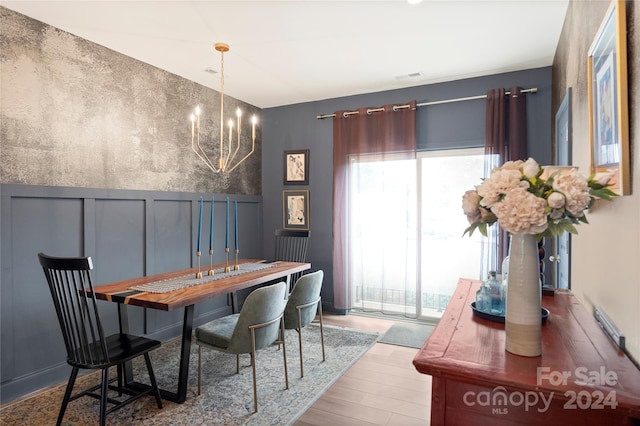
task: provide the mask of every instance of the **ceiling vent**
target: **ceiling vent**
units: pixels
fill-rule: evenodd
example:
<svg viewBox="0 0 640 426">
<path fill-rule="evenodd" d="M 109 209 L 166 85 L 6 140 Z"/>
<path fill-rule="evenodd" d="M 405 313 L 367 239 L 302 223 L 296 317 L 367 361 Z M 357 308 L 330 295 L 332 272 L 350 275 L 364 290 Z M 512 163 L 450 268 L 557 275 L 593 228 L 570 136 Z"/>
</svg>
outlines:
<svg viewBox="0 0 640 426">
<path fill-rule="evenodd" d="M 400 75 L 395 77 L 396 80 L 415 80 L 420 78 L 424 75 L 420 72 L 413 72 L 408 74 Z"/>
</svg>

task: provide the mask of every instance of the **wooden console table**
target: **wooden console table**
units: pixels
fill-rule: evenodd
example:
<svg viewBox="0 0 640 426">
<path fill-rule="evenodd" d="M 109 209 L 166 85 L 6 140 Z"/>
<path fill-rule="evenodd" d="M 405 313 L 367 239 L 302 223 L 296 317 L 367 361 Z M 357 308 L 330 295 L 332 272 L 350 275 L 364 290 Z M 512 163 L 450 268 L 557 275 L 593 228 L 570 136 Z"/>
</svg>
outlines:
<svg viewBox="0 0 640 426">
<path fill-rule="evenodd" d="M 412 362 L 418 371 L 432 376 L 431 425 L 496 425 L 519 424 L 542 425 L 560 424 L 601 425 L 640 425 L 640 371 L 620 349 L 611 341 L 595 320 L 569 291 L 556 291 L 555 296 L 543 296 L 542 305 L 550 310 L 549 319 L 542 325 L 542 355 L 532 358 L 517 356 L 505 351 L 504 324 L 489 321 L 474 316 L 470 306 L 481 281 L 460 278 L 456 291 L 436 328 Z"/>
</svg>

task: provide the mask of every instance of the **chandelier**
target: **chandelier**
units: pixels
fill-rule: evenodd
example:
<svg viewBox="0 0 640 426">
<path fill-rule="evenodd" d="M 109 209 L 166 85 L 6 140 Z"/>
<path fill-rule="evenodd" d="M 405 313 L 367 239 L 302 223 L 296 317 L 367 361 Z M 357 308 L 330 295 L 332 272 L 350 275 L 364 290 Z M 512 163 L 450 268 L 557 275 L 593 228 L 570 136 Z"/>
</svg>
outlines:
<svg viewBox="0 0 640 426">
<path fill-rule="evenodd" d="M 241 147 L 242 113 L 239 107 L 236 111 L 235 124 L 236 129 L 234 133 L 234 119 L 228 119 L 228 137 L 225 139 L 224 111 L 224 53 L 229 51 L 229 46 L 224 43 L 216 43 L 214 47 L 221 55 L 220 82 L 220 126 L 219 157 L 216 162 L 208 155 L 201 144 L 200 131 L 200 116 L 202 112 L 198 104 L 190 118 L 192 126 L 192 138 L 191 145 L 192 149 L 196 154 L 206 165 L 212 172 L 217 173 L 221 172 L 228 173 L 232 171 L 246 160 L 249 156 L 253 154 L 255 147 L 255 137 L 256 133 L 255 128 L 257 121 L 255 115 L 251 119 L 252 124 L 251 147 L 250 151 L 240 159 L 236 160 L 237 155 Z"/>
</svg>

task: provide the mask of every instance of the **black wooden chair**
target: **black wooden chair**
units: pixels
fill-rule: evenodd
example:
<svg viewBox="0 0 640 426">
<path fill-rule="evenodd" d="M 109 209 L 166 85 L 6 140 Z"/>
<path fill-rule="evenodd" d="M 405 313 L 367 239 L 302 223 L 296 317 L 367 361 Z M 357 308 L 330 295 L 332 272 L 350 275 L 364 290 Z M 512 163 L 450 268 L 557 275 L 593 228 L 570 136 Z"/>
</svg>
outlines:
<svg viewBox="0 0 640 426">
<path fill-rule="evenodd" d="M 150 351 L 159 347 L 161 342 L 154 340 L 122 333 L 105 336 L 101 322 L 93 287 L 90 271 L 93 267 L 91 257 L 74 257 L 66 258 L 52 257 L 39 252 L 38 257 L 49 287 L 67 351 L 67 362 L 72 368 L 56 424 L 61 424 L 68 403 L 82 396 L 90 396 L 100 400 L 100 424 L 105 425 L 106 415 L 136 400 L 143 395 L 153 393 L 159 409 L 163 406 L 149 356 Z M 142 355 L 144 356 L 151 384 L 147 389 L 137 392 L 123 386 L 122 380 L 124 363 Z M 75 395 L 71 395 L 76 378 L 81 369 L 102 369 L 102 383 Z M 117 366 L 117 377 L 109 379 L 108 369 L 113 366 Z M 109 390 L 116 391 L 119 399 L 108 395 Z M 115 404 L 107 410 L 107 403 Z M 110 384 L 117 380 L 117 386 Z M 101 389 L 100 393 L 96 393 L 96 389 Z"/>
<path fill-rule="evenodd" d="M 274 260 L 297 262 L 305 262 L 310 234 L 311 231 L 278 229 L 275 232 L 275 249 Z M 291 276 L 290 281 L 291 287 L 303 275 L 302 271 Z"/>
</svg>

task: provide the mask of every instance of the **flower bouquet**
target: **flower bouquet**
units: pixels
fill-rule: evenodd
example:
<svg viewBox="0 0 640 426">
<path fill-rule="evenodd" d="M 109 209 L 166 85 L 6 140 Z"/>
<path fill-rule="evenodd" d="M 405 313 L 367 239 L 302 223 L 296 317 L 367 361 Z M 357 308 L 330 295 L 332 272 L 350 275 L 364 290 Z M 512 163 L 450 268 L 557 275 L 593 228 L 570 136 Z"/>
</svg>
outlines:
<svg viewBox="0 0 640 426">
<path fill-rule="evenodd" d="M 576 224 L 588 223 L 585 212 L 598 199 L 610 200 L 618 195 L 609 189 L 613 172 L 600 172 L 585 178 L 574 168 L 565 174 L 558 170 L 546 176 L 545 168 L 541 167 L 533 158 L 523 161 L 510 161 L 499 167 L 493 169 L 489 178 L 483 179 L 482 183 L 464 194 L 462 208 L 470 224 L 463 234 L 471 235 L 477 229 L 486 236 L 488 227 L 497 221 L 501 228 L 513 234 L 531 234 L 540 237 L 560 236 L 564 231 L 577 234 Z M 559 168 L 550 166 L 551 170 Z"/>
<path fill-rule="evenodd" d="M 538 356 L 542 353 L 541 334 L 541 300 L 539 260 L 536 238 L 558 236 L 566 232 L 577 234 L 575 224 L 588 223 L 584 212 L 598 199 L 611 200 L 616 194 L 609 189 L 613 172 L 598 173 L 585 179 L 575 168 L 569 168 L 567 174 L 557 167 L 550 166 L 547 171 L 530 157 L 527 161 L 511 161 L 492 170 L 491 175 L 473 190 L 467 191 L 463 197 L 463 210 L 470 224 L 463 234 L 472 234 L 476 228 L 486 237 L 488 226 L 496 222 L 505 230 L 510 233 L 508 283 L 505 318 L 505 349 L 514 354 L 524 356 Z"/>
</svg>

